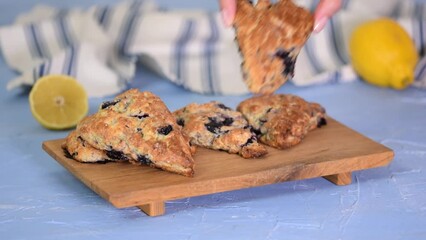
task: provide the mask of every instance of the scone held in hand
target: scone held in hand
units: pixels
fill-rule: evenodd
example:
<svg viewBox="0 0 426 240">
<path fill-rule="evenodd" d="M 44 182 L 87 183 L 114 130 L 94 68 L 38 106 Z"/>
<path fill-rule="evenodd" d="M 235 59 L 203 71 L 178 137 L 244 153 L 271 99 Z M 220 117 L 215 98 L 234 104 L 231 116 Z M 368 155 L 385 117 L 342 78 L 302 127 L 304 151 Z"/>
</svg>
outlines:
<svg viewBox="0 0 426 240">
<path fill-rule="evenodd" d="M 271 4 L 269 0 L 258 0 L 255 6 L 248 0 L 237 0 L 237 11 L 234 25 L 236 32 L 236 39 L 243 58 L 242 71 L 244 80 L 248 87 L 253 93 L 270 94 L 274 92 L 290 78 L 294 76 L 295 63 L 298 55 L 313 30 L 314 20 L 312 14 L 307 10 L 296 5 L 290 0 L 278 0 L 276 4 Z"/>
</svg>

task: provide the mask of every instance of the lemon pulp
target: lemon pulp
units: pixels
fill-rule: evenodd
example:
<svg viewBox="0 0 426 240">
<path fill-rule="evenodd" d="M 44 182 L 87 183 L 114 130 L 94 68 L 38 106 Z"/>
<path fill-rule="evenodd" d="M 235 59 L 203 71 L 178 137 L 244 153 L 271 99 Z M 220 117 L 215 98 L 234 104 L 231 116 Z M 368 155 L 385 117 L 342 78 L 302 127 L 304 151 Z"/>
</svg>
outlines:
<svg viewBox="0 0 426 240">
<path fill-rule="evenodd" d="M 81 119 L 87 115 L 88 109 L 88 97 L 83 87 L 74 78 L 63 75 L 48 75 L 37 80 L 30 92 L 29 101 L 32 114 L 35 118 L 43 127 L 54 130 L 68 129 L 76 126 Z"/>
</svg>

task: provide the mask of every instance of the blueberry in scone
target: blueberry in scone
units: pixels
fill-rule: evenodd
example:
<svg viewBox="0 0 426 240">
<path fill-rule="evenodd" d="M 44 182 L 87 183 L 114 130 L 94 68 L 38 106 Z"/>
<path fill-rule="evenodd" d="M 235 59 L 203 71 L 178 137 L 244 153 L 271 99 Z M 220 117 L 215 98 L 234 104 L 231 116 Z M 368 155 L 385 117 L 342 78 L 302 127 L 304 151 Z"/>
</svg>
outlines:
<svg viewBox="0 0 426 240">
<path fill-rule="evenodd" d="M 190 146 L 189 139 L 182 134 L 181 127 L 177 124 L 173 115 L 159 97 L 149 92 L 141 92 L 136 89 L 131 89 L 117 96 L 114 100 L 103 103 L 100 107 L 97 113 L 87 117 L 80 122 L 77 126 L 76 133 L 84 142 L 97 150 L 104 152 L 109 159 L 128 159 L 131 163 L 141 165 L 146 165 L 187 176 L 193 176 L 194 172 L 194 161 L 192 156 L 195 150 L 194 147 Z"/>
<path fill-rule="evenodd" d="M 317 103 L 308 102 L 301 98 L 294 95 L 276 94 L 267 96 L 257 96 L 244 100 L 237 106 L 237 110 L 241 112 L 251 125 L 258 136 L 260 142 L 276 148 L 283 149 L 291 147 L 301 142 L 308 132 L 327 124 L 326 120 L 325 109 Z"/>
<path fill-rule="evenodd" d="M 269 0 L 259 0 L 255 6 L 248 0 L 237 0 L 237 11 L 234 23 L 234 27 L 236 31 L 236 38 L 243 61 L 241 66 L 244 80 L 250 90 L 255 93 L 270 94 L 274 92 L 289 79 L 293 77 L 296 60 L 299 53 L 313 30 L 313 24 L 314 22 L 312 14 L 307 10 L 294 4 L 291 0 L 278 0 L 275 4 L 271 4 Z"/>
<path fill-rule="evenodd" d="M 216 150 L 221 150 L 237 154 L 245 158 L 255 158 L 263 156 L 267 153 L 266 148 L 257 141 L 256 135 L 252 132 L 252 128 L 244 118 L 242 114 L 232 109 L 217 101 L 207 102 L 209 103 L 200 104 L 192 103 L 172 113 L 176 116 L 176 122 L 183 127 L 183 133 L 188 136 L 192 144 Z"/>
</svg>

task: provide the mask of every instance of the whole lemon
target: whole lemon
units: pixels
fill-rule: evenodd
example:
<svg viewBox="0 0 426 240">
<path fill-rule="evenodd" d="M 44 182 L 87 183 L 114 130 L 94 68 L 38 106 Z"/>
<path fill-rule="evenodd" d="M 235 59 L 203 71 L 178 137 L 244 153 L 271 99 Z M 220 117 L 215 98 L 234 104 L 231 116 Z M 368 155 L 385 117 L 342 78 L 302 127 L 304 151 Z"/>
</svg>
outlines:
<svg viewBox="0 0 426 240">
<path fill-rule="evenodd" d="M 353 67 L 362 79 L 369 83 L 382 87 L 390 87 L 396 89 L 403 89 L 410 85 L 414 80 L 414 71 L 419 57 L 413 41 L 405 30 L 394 20 L 387 18 L 379 18 L 381 19 L 371 20 L 357 26 L 351 34 L 349 42 L 349 51 L 351 60 Z"/>
</svg>

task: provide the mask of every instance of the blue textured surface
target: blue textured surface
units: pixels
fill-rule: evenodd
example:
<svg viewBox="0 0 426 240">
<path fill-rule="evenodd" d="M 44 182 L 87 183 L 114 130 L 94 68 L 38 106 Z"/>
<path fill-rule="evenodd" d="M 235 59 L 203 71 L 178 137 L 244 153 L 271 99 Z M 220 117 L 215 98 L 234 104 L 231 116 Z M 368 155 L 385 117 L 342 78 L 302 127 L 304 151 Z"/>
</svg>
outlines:
<svg viewBox="0 0 426 240">
<path fill-rule="evenodd" d="M 298 88 L 288 84 L 281 89 L 280 93 L 293 93 L 322 104 L 331 116 L 363 134 L 393 149 L 396 154 L 394 161 L 387 167 L 355 172 L 352 185 L 338 187 L 321 178 L 277 184 L 261 187 L 166 202 L 166 215 L 154 218 L 148 217 L 135 208 L 117 209 L 89 189 L 49 156 L 41 148 L 42 141 L 64 137 L 69 132 L 44 130 L 31 116 L 28 101 L 28 92 L 16 90 L 9 92 L 5 91 L 6 82 L 16 75 L 0 59 L 0 226 L 0 239 L 227 239 L 426 239 L 426 114 L 426 92 L 410 88 L 404 91 L 381 89 L 359 82 L 347 84 Z M 188 92 L 140 68 L 132 86 L 158 94 L 173 111 L 190 102 L 222 101 L 232 107 L 246 97 L 204 96 Z M 37 2 L 29 0 L 1 0 L 0 5 L 0 25 L 10 24 L 18 13 L 28 10 Z M 165 1 L 159 1 L 163 6 L 185 8 L 203 7 L 217 9 L 216 1 Z M 83 7 L 98 3 L 111 3 L 115 1 L 67 1 L 45 0 L 41 2 L 60 7 L 78 6 Z M 90 99 L 90 109 L 93 113 L 103 99 Z"/>
</svg>

